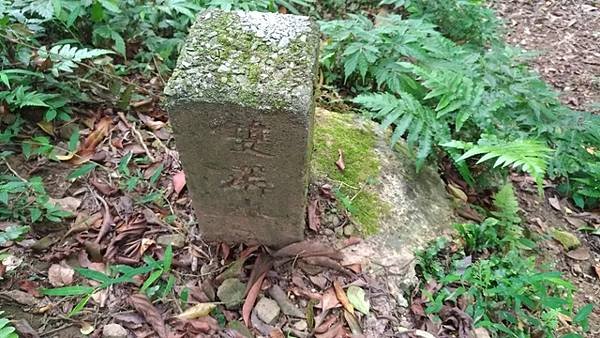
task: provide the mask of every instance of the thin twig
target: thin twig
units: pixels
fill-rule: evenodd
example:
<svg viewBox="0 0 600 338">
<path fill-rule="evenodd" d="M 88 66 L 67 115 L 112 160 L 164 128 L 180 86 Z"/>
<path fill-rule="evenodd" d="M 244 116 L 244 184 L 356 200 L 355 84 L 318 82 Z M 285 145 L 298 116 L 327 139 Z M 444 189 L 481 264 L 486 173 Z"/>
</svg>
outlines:
<svg viewBox="0 0 600 338">
<path fill-rule="evenodd" d="M 100 230 L 96 239 L 96 243 L 100 243 L 102 239 L 108 232 L 113 222 L 112 223 L 112 218 L 110 214 L 110 210 L 107 203 L 100 195 L 95 192 L 95 190 L 92 190 L 93 194 L 94 194 L 96 199 L 100 201 L 105 209 L 103 217 L 103 221 Z"/>
<path fill-rule="evenodd" d="M 53 329 L 47 331 L 42 333 L 41 336 L 46 337 L 44 336 L 49 336 L 54 333 L 58 332 L 73 326 L 75 324 L 71 323 L 67 323 L 69 324 L 65 324 L 57 328 Z"/>
<path fill-rule="evenodd" d="M 6 159 L 3 159 L 4 164 L 5 164 L 9 171 L 10 171 L 18 178 L 23 182 L 27 182 L 27 180 L 20 176 L 10 165 Z"/>
<path fill-rule="evenodd" d="M 152 57 L 154 65 L 156 69 L 157 74 L 161 81 L 163 85 L 163 87 L 166 83 L 165 79 L 164 79 L 160 73 L 160 69 L 158 63 L 157 63 L 155 55 Z"/>
<path fill-rule="evenodd" d="M 350 198 L 351 203 L 353 200 L 354 202 L 354 200 L 363 190 L 366 185 L 366 183 L 364 183 L 360 185 L 360 188 L 352 198 Z"/>
<path fill-rule="evenodd" d="M 129 127 L 134 135 L 134 136 L 138 142 L 142 147 L 146 153 L 148 157 L 152 162 L 156 162 L 156 160 L 149 150 L 143 139 L 142 135 L 141 134 L 135 127 L 135 123 L 129 123 L 123 113 L 124 112 L 119 112 L 117 113 L 119 117 L 122 121 L 123 121 L 125 125 Z"/>
</svg>

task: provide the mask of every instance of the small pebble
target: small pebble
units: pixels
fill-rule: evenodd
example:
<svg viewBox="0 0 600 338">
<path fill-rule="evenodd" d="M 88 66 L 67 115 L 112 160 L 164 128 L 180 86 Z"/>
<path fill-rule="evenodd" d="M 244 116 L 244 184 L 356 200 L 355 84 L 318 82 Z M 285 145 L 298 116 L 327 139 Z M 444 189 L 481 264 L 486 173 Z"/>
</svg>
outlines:
<svg viewBox="0 0 600 338">
<path fill-rule="evenodd" d="M 305 331 L 308 327 L 307 323 L 305 320 L 301 320 L 293 324 L 293 328 L 299 331 Z"/>
<path fill-rule="evenodd" d="M 128 334 L 127 330 L 120 325 L 115 323 L 111 323 L 104 326 L 102 332 L 102 338 L 127 338 Z"/>
<path fill-rule="evenodd" d="M 255 307 L 256 312 L 258 317 L 264 322 L 268 324 L 273 324 L 277 318 L 280 312 L 280 308 L 278 304 L 274 300 L 264 297 L 259 300 Z"/>
</svg>

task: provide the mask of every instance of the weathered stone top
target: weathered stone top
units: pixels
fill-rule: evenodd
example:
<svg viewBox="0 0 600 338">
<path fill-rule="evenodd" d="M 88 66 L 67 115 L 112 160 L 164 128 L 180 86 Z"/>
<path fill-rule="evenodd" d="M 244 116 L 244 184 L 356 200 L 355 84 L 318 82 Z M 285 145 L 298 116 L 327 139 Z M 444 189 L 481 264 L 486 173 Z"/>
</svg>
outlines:
<svg viewBox="0 0 600 338">
<path fill-rule="evenodd" d="M 311 103 L 313 92 L 313 83 L 317 68 L 317 57 L 319 45 L 319 31 L 317 25 L 309 17 L 271 13 L 247 12 L 227 12 L 210 10 L 201 13 L 190 29 L 188 38 L 182 50 L 175 70 L 165 90 L 167 107 L 177 104 L 196 102 L 209 103 L 229 103 L 238 104 L 245 107 L 266 110 L 284 109 L 300 113 L 305 112 Z"/>
</svg>

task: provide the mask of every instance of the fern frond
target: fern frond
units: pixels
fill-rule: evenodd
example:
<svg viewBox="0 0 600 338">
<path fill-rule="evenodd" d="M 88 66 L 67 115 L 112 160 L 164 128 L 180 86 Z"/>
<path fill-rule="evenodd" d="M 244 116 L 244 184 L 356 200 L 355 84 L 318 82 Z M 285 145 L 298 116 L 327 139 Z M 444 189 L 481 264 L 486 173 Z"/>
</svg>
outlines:
<svg viewBox="0 0 600 338">
<path fill-rule="evenodd" d="M 542 181 L 547 169 L 548 163 L 552 150 L 543 142 L 535 140 L 517 140 L 509 142 L 496 142 L 495 144 L 475 145 L 462 155 L 458 160 L 464 160 L 477 155 L 483 155 L 477 162 L 478 164 L 488 160 L 497 158 L 492 167 L 505 167 L 509 166 L 526 172 L 532 175 L 541 190 Z M 444 145 L 452 148 L 452 144 L 448 143 Z"/>
<path fill-rule="evenodd" d="M 93 59 L 103 55 L 112 54 L 114 53 L 112 51 L 103 49 L 96 49 L 80 48 L 66 44 L 62 45 L 57 45 L 48 50 L 44 46 L 37 51 L 41 59 L 51 58 L 53 64 L 51 70 L 54 75 L 58 76 L 59 71 L 70 73 L 74 71 L 78 67 L 77 63 L 87 59 Z"/>
<path fill-rule="evenodd" d="M 432 143 L 439 143 L 438 139 L 440 135 L 448 135 L 447 125 L 439 122 L 436 118 L 434 112 L 430 109 L 424 106 L 410 94 L 402 92 L 400 98 L 388 93 L 364 94 L 360 95 L 353 99 L 353 102 L 361 105 L 373 114 L 372 118 L 381 122 L 381 128 L 386 129 L 392 125 L 396 126 L 391 137 L 391 144 L 394 145 L 405 135 L 409 146 L 413 147 L 418 145 L 416 156 L 416 164 L 417 170 L 420 170 L 425 160 L 432 152 Z"/>
<path fill-rule="evenodd" d="M 515 195 L 511 184 L 507 183 L 501 187 L 499 191 L 494 195 L 494 205 L 497 211 L 491 213 L 502 221 L 510 222 L 516 224 L 520 223 L 522 221 L 518 215 L 519 209 L 519 204 Z"/>
<path fill-rule="evenodd" d="M 484 86 L 480 83 L 476 83 L 468 77 L 464 72 L 447 69 L 428 69 L 410 64 L 402 63 L 406 68 L 411 69 L 414 74 L 422 81 L 421 85 L 430 90 L 422 100 L 433 100 L 437 101 L 435 109 L 437 119 L 453 112 L 457 112 L 455 124 L 457 131 L 461 129 L 464 124 L 473 113 L 474 109 L 480 105 L 484 92 Z"/>
</svg>

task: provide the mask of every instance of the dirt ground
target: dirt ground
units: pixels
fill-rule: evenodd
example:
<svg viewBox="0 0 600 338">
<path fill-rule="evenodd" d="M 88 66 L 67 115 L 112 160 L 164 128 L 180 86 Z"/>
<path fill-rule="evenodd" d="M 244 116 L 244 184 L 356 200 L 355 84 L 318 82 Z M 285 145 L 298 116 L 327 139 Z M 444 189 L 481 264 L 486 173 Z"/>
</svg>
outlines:
<svg viewBox="0 0 600 338">
<path fill-rule="evenodd" d="M 78 121 L 84 138 L 93 142 L 91 159 L 104 165 L 108 170 L 97 169 L 88 180 L 72 183 L 64 178 L 69 171 L 63 164 L 10 162 L 11 167 L 24 177 L 39 175 L 51 178 L 50 194 L 74 212 L 75 217 L 59 224 L 43 224 L 35 227 L 31 235 L 23 242 L 5 244 L 0 253 L 11 255 L 15 261 L 11 266 L 16 272 L 0 271 L 0 307 L 17 319 L 24 337 L 78 337 L 89 331 L 92 337 L 101 337 L 104 325 L 111 322 L 121 325 L 140 337 L 152 337 L 169 327 L 173 337 L 189 335 L 225 337 L 244 337 L 228 328 L 221 328 L 222 321 L 241 324 L 246 314 L 258 333 L 273 337 L 284 337 L 281 330 L 292 330 L 297 337 L 306 337 L 311 332 L 325 338 L 357 330 L 356 319 L 364 332 L 391 332 L 387 328 L 410 325 L 398 310 L 389 308 L 390 294 L 378 283 L 362 273 L 360 266 L 343 266 L 337 249 L 344 245 L 352 245 L 355 238 L 341 234 L 335 244 L 326 237 L 311 235 L 322 244 L 306 243 L 279 254 L 261 248 L 204 243 L 192 221 L 190 201 L 165 113 L 158 106 L 157 99 L 139 103 L 131 114 L 101 109 L 90 111 Z M 600 4 L 596 1 L 569 0 L 553 1 L 499 0 L 494 4 L 507 23 L 507 41 L 542 54 L 532 62 L 544 78 L 559 90 L 563 101 L 577 110 L 600 110 L 594 103 L 600 101 Z M 600 228 L 600 212 L 579 213 L 567 201 L 551 199 L 558 195 L 549 187 L 544 198 L 539 197 L 533 184 L 520 176 L 514 176 L 527 228 L 539 236 L 544 260 L 553 263 L 576 287 L 576 306 L 592 302 L 596 306 L 590 320 L 592 331 L 588 337 L 600 337 L 600 237 L 578 230 L 582 228 Z M 66 283 L 72 273 L 68 266 L 82 267 L 105 272 L 109 263 L 140 265 L 144 256 L 165 257 L 165 238 L 177 244 L 173 257 L 173 274 L 176 279 L 173 293 L 158 302 L 150 302 L 136 294 L 144 280 L 113 286 L 92 296 L 90 302 L 77 317 L 65 317 L 81 297 L 42 297 L 37 290 L 42 287 L 91 282 L 78 276 Z M 215 300 L 215 292 L 225 279 L 236 279 L 256 288 L 244 292 L 257 296 L 270 293 L 274 286 L 281 288 L 285 295 L 280 304 L 281 311 L 289 311 L 275 322 L 267 324 L 253 311 L 244 314 L 243 305 L 234 309 L 220 308 L 212 317 L 182 320 L 175 317 L 186 307 Z M 347 290 L 350 284 L 365 291 L 376 316 L 347 316 L 343 309 L 345 305 L 335 293 L 340 287 Z M 126 186 L 131 177 L 110 175 L 127 153 L 133 153 L 130 172 L 148 181 L 160 167 L 161 172 L 155 186 L 139 184 L 128 192 Z M 546 234 L 552 227 L 570 231 L 581 239 L 583 249 L 575 253 L 566 251 Z M 331 194 L 317 187 L 322 215 L 326 215 L 332 201 Z M 345 219 L 341 214 L 334 225 L 323 218 L 321 228 L 335 234 L 343 226 Z M 150 203 L 139 202 L 158 191 L 161 198 Z M 161 87 L 148 84 L 147 88 L 159 95 Z M 298 309 L 312 321 L 294 317 Z M 319 253 L 303 256 L 306 251 Z"/>
<path fill-rule="evenodd" d="M 528 0 L 494 0 L 493 5 L 504 20 L 506 27 L 506 40 L 511 44 L 539 54 L 533 61 L 533 65 L 546 81 L 552 84 L 561 94 L 561 100 L 566 104 L 577 110 L 583 110 L 600 112 L 600 4 L 598 0 L 554 0 L 550 1 Z"/>
<path fill-rule="evenodd" d="M 594 229 L 600 228 L 600 212 L 576 212 L 574 207 L 567 200 L 559 198 L 552 187 L 547 188 L 544 197 L 540 197 L 535 186 L 523 176 L 512 175 L 513 185 L 517 188 L 519 201 L 526 228 L 534 239 L 535 238 L 540 250 L 539 264 L 548 264 L 558 271 L 575 286 L 574 300 L 576 308 L 592 303 L 595 308 L 589 318 L 590 326 L 589 337 L 600 337 L 600 233 L 596 235 L 584 230 L 585 228 Z M 581 247 L 570 251 L 563 248 L 560 243 L 550 237 L 551 229 L 556 229 L 569 232 L 577 236 L 581 242 Z"/>
<path fill-rule="evenodd" d="M 497 0 L 492 4 L 506 24 L 506 40 L 514 45 L 539 54 L 532 61 L 534 67 L 548 83 L 552 84 L 559 92 L 562 102 L 577 110 L 600 113 L 600 27 L 600 2 L 596 0 L 568 0 L 546 1 L 510 0 Z M 551 262 L 576 287 L 575 302 L 578 307 L 588 303 L 594 304 L 594 311 L 590 316 L 591 331 L 588 337 L 600 337 L 600 235 L 595 235 L 578 229 L 600 227 L 600 211 L 580 213 L 568 201 L 555 199 L 559 195 L 551 188 L 546 189 L 544 199 L 538 196 L 536 190 L 521 177 L 513 177 L 515 185 L 520 188 L 519 193 L 520 203 L 529 231 L 540 236 L 540 244 L 545 262 Z M 575 233 L 582 243 L 582 249 L 576 253 L 568 252 L 557 242 L 548 237 L 548 231 L 551 227 Z"/>
</svg>

